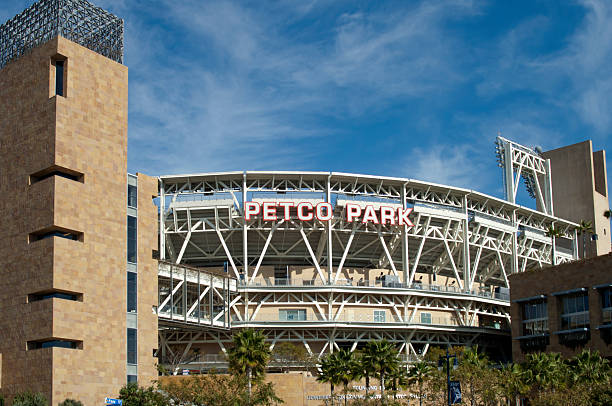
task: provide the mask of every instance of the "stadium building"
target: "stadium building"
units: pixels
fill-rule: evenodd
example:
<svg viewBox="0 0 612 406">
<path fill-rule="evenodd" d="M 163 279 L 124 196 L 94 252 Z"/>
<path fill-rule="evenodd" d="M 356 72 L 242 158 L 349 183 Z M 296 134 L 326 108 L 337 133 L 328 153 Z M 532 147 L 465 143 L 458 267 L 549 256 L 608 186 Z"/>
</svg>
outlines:
<svg viewBox="0 0 612 406">
<path fill-rule="evenodd" d="M 580 187 L 600 195 L 597 205 L 607 201 L 606 189 L 593 173 L 606 173 L 604 152 L 587 153 L 552 156 L 498 137 L 497 154 L 504 174 L 505 200 L 471 190 L 410 179 L 328 172 L 261 172 L 247 171 L 154 177 L 127 174 L 127 69 L 123 64 L 123 21 L 83 0 L 41 0 L 0 27 L 0 183 L 3 245 L 0 266 L 0 392 L 8 398 L 23 390 L 41 391 L 55 404 L 70 396 L 91 405 L 116 394 L 126 382 L 148 383 L 157 376 L 156 362 L 176 370 L 204 370 L 224 367 L 224 356 L 234 331 L 248 327 L 264 330 L 272 347 L 286 341 L 301 345 L 314 356 L 344 348 L 356 349 L 367 341 L 385 339 L 395 343 L 406 362 L 423 357 L 432 346 L 478 345 L 500 361 L 511 358 L 509 275 L 578 259 L 577 220 L 557 217 L 554 213 L 575 204 L 563 192 L 558 200 L 553 192 L 573 187 L 576 178 L 554 176 L 579 158 L 591 183 L 580 180 Z M 536 200 L 536 210 L 520 206 L 514 201 L 522 181 Z M 609 230 L 603 224 L 596 253 L 610 249 Z"/>
</svg>

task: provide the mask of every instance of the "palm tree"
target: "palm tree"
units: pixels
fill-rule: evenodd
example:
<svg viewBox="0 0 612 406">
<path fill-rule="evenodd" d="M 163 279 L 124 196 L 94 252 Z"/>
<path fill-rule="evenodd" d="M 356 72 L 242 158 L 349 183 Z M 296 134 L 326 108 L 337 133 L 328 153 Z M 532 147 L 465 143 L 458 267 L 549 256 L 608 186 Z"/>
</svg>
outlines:
<svg viewBox="0 0 612 406">
<path fill-rule="evenodd" d="M 529 387 L 532 393 L 539 394 L 550 390 L 554 390 L 564 385 L 567 374 L 567 366 L 563 361 L 559 353 L 535 353 L 528 354 L 523 365 L 524 372 L 524 381 Z"/>
<path fill-rule="evenodd" d="M 338 358 L 335 353 L 331 353 L 321 359 L 320 364 L 321 362 L 319 376 L 317 377 L 317 381 L 330 384 L 330 388 L 331 404 L 333 406 L 335 394 L 334 393 L 335 385 L 342 383 L 341 379 L 343 372 L 340 365 L 338 363 Z"/>
<path fill-rule="evenodd" d="M 582 383 L 590 385 L 597 384 L 606 384 L 609 382 L 611 369 L 609 362 L 605 358 L 601 357 L 597 351 L 593 352 L 585 349 L 574 357 L 570 362 L 572 369 L 571 379 L 575 383 Z"/>
<path fill-rule="evenodd" d="M 420 361 L 415 363 L 409 368 L 408 373 L 408 381 L 409 385 L 416 385 L 417 391 L 419 398 L 419 405 L 422 406 L 422 403 L 425 392 L 424 388 L 424 384 L 430 379 L 434 371 L 434 367 L 427 362 L 423 361 Z"/>
<path fill-rule="evenodd" d="M 356 380 L 358 379 L 365 378 L 365 395 L 366 399 L 369 398 L 370 377 L 375 374 L 374 368 L 370 354 L 367 349 L 369 342 L 366 347 L 357 360 L 355 367 L 354 376 Z"/>
<path fill-rule="evenodd" d="M 591 221 L 582 220 L 577 228 L 577 231 L 581 234 L 582 240 L 582 248 L 583 258 L 586 258 L 586 234 L 589 233 L 593 233 L 593 229 Z"/>
<path fill-rule="evenodd" d="M 406 369 L 400 366 L 400 367 L 396 369 L 389 374 L 387 379 L 391 382 L 391 387 L 393 392 L 393 396 L 394 400 L 397 400 L 397 392 L 399 389 L 403 389 L 409 386 L 409 382 L 407 373 Z"/>
<path fill-rule="evenodd" d="M 520 365 L 512 363 L 505 366 L 500 370 L 498 372 L 497 384 L 502 394 L 506 399 L 506 403 L 510 405 L 513 401 L 516 406 L 520 405 L 520 397 L 525 394 L 528 388 L 524 381 L 524 372 Z"/>
<path fill-rule="evenodd" d="M 554 237 L 558 237 L 562 236 L 562 232 L 558 229 L 554 228 L 553 224 L 552 226 L 551 224 L 547 229 L 545 233 L 545 235 L 552 238 Z"/>
<path fill-rule="evenodd" d="M 266 338 L 261 331 L 256 331 L 250 328 L 241 331 L 233 336 L 233 346 L 229 351 L 229 365 L 231 370 L 239 374 L 246 374 L 248 385 L 248 397 L 250 405 L 252 392 L 252 382 L 253 378 L 259 378 L 263 376 L 270 356 L 270 351 L 269 347 L 265 342 Z"/>
<path fill-rule="evenodd" d="M 368 361 L 372 367 L 372 369 L 379 380 L 381 384 L 381 396 L 383 404 L 386 404 L 385 391 L 385 379 L 396 370 L 400 367 L 398 352 L 392 344 L 385 340 L 380 341 L 371 341 L 366 344 L 364 355 L 368 357 Z"/>
<path fill-rule="evenodd" d="M 349 383 L 355 379 L 356 364 L 358 363 L 354 356 L 353 352 L 345 349 L 342 349 L 337 352 L 332 354 L 337 366 L 338 370 L 338 378 L 343 385 L 344 395 L 344 402 L 345 406 L 347 405 L 347 399 L 348 387 Z"/>
</svg>

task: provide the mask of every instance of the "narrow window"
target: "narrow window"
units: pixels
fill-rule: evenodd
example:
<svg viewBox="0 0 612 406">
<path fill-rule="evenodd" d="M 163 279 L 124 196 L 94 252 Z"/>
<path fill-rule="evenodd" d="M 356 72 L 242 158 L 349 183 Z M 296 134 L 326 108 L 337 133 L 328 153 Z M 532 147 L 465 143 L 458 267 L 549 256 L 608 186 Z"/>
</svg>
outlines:
<svg viewBox="0 0 612 406">
<path fill-rule="evenodd" d="M 137 274 L 132 272 L 127 272 L 127 312 L 132 313 L 137 313 Z"/>
<path fill-rule="evenodd" d="M 137 263 L 137 218 L 133 216 L 127 216 L 127 246 L 127 261 L 131 263 Z"/>
<path fill-rule="evenodd" d="M 137 383 L 137 376 L 135 375 L 127 375 L 127 383 Z"/>
<path fill-rule="evenodd" d="M 127 328 L 127 364 L 137 364 L 137 330 L 132 328 Z"/>
<path fill-rule="evenodd" d="M 63 60 L 56 60 L 55 63 L 55 81 L 56 87 L 55 94 L 58 96 L 64 96 L 64 65 L 65 61 Z"/>
<path fill-rule="evenodd" d="M 133 208 L 137 208 L 137 187 L 133 185 L 128 185 L 128 206 Z"/>
</svg>

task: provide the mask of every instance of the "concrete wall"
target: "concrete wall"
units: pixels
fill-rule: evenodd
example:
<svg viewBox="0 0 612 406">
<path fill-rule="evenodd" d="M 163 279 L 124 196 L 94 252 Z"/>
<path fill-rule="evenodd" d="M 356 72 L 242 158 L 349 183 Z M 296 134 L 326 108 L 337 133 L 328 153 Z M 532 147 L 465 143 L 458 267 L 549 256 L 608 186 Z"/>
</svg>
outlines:
<svg viewBox="0 0 612 406">
<path fill-rule="evenodd" d="M 105 396 L 114 396 L 126 380 L 126 240 L 127 114 L 128 73 L 126 67 L 62 38 L 55 38 L 0 70 L 0 156 L 0 191 L 4 197 L 0 203 L 0 213 L 3 219 L 0 235 L 4 243 L 0 249 L 0 348 L 2 363 L 1 392 L 8 398 L 23 390 L 41 391 L 54 405 L 68 397 L 81 400 L 85 404 L 100 404 Z M 56 165 L 83 175 L 82 182 L 53 176 L 36 183 L 29 176 Z M 66 96 L 54 96 L 54 71 L 52 57 L 66 58 Z M 53 236 L 39 241 L 30 240 L 28 234 L 56 227 L 82 233 L 78 242 Z M 57 348 L 27 349 L 27 341 L 63 339 L 83 341 L 79 349 Z M 83 301 L 72 301 L 54 298 L 28 303 L 28 294 L 53 290 L 79 293 Z"/>
<path fill-rule="evenodd" d="M 597 327 L 602 324 L 602 305 L 599 291 L 592 287 L 612 282 L 612 254 L 567 263 L 546 269 L 514 274 L 509 277 L 511 288 L 511 318 L 512 338 L 522 336 L 522 306 L 516 300 L 542 295 L 547 297 L 548 324 L 550 333 L 550 344 L 545 351 L 561 353 L 564 357 L 571 357 L 582 348 L 571 348 L 559 342 L 559 336 L 552 333 L 561 330 L 560 309 L 561 300 L 559 296 L 552 296 L 551 293 L 580 288 L 587 288 L 589 299 L 590 333 L 592 339 L 584 346 L 593 349 L 608 357 L 612 357 L 612 345 L 606 343 Z M 513 339 L 512 345 L 514 362 L 523 360 L 525 355 L 521 352 L 519 340 Z"/>
<path fill-rule="evenodd" d="M 138 267 L 138 382 L 143 385 L 148 385 L 157 378 L 157 360 L 153 355 L 153 350 L 158 348 L 158 317 L 153 311 L 153 307 L 158 305 L 158 261 L 153 257 L 154 251 L 158 251 L 158 211 L 152 199 L 158 195 L 158 182 L 157 178 L 138 173 Z"/>
<path fill-rule="evenodd" d="M 542 155 L 551 161 L 554 214 L 559 217 L 578 223 L 583 220 L 592 222 L 594 231 L 598 236 L 598 241 L 592 241 L 589 234 L 586 243 L 586 256 L 589 257 L 606 254 L 611 251 L 610 222 L 602 215 L 609 207 L 607 192 L 607 178 L 604 151 L 593 152 L 592 142 L 589 140 L 546 152 Z M 579 236 L 579 247 L 580 257 L 584 258 L 582 236 Z"/>
<path fill-rule="evenodd" d="M 325 400 L 330 394 L 330 385 L 318 382 L 316 377 L 304 372 L 297 373 L 267 373 L 264 381 L 273 383 L 275 388 L 276 395 L 284 401 L 284 405 L 291 406 L 320 406 L 325 404 Z M 357 397 L 365 395 L 365 381 L 354 382 L 349 385 L 349 396 L 355 396 Z M 371 389 L 369 394 L 380 395 L 380 383 L 375 379 L 371 379 L 370 384 Z M 159 379 L 161 383 L 167 382 L 173 380 L 181 380 L 190 379 L 190 376 L 166 376 Z M 397 397 L 402 398 L 411 396 L 409 391 L 399 391 Z M 336 395 L 341 395 L 343 389 L 341 384 L 335 388 Z M 416 405 L 418 400 L 413 398 Z M 339 402 L 343 405 L 343 400 Z M 338 404 L 337 400 L 334 404 Z"/>
</svg>

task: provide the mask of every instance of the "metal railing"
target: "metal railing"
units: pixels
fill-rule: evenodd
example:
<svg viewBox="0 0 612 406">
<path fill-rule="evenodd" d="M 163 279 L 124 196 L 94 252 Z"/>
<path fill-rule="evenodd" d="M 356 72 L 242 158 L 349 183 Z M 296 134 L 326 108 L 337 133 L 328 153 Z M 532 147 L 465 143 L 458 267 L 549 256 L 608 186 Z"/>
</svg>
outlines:
<svg viewBox="0 0 612 406">
<path fill-rule="evenodd" d="M 418 316 L 411 320 L 407 317 L 407 321 L 396 315 L 350 314 L 341 314 L 328 320 L 310 314 L 303 320 L 288 320 L 274 313 L 260 313 L 255 320 L 243 321 L 233 318 L 232 321 L 232 326 L 236 327 L 247 324 L 269 324 L 280 323 L 289 325 L 294 324 L 364 324 L 396 325 L 437 326 L 446 326 L 459 327 L 463 325 L 455 318 L 451 316 L 434 316 L 423 318 Z M 509 327 L 500 321 L 498 322 L 488 322 L 472 325 L 467 325 L 464 327 L 488 328 L 500 330 L 505 330 Z"/>
<path fill-rule="evenodd" d="M 549 331 L 548 322 L 548 318 L 544 319 L 524 320 L 523 323 L 523 336 L 536 335 L 546 333 Z"/>
<path fill-rule="evenodd" d="M 612 324 L 612 308 L 603 308 L 602 311 L 602 324 Z"/>
<path fill-rule="evenodd" d="M 581 328 L 589 327 L 590 323 L 589 312 L 585 310 L 585 312 L 576 313 L 567 315 L 561 315 L 561 330 L 571 330 Z"/>
<path fill-rule="evenodd" d="M 433 292 L 460 294 L 496 299 L 500 300 L 509 301 L 509 295 L 505 293 L 495 292 L 488 290 L 474 290 L 468 291 L 462 290 L 457 286 L 450 286 L 434 284 L 426 284 L 414 281 L 411 285 L 398 282 L 386 282 L 383 280 L 371 280 L 339 279 L 331 282 L 323 281 L 319 278 L 312 279 L 296 278 L 286 278 L 260 277 L 248 282 L 244 279 L 238 281 L 239 288 L 250 287 L 321 287 L 358 287 L 379 288 L 404 289 Z"/>
</svg>

